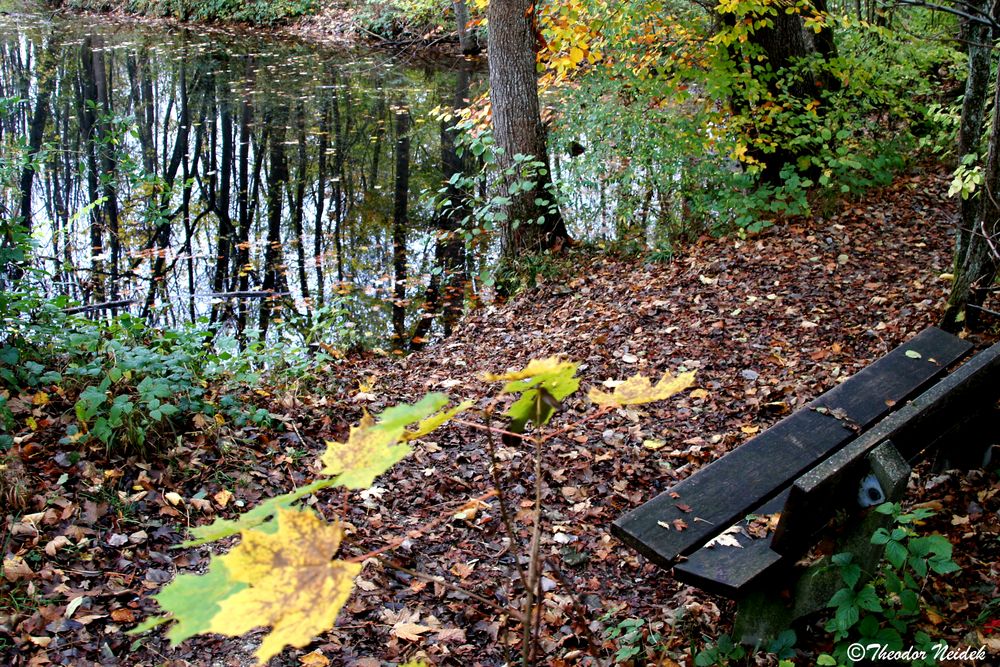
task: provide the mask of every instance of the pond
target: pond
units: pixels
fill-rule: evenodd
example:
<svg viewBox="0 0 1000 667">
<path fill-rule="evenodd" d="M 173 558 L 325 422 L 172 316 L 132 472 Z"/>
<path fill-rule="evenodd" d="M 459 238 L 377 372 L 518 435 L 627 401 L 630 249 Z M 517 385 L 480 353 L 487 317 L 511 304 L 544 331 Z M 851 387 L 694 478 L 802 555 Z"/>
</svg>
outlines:
<svg viewBox="0 0 1000 667">
<path fill-rule="evenodd" d="M 231 30 L 146 25 L 100 18 L 19 14 L 0 17 L 0 206 L 5 221 L 21 215 L 37 244 L 36 257 L 49 295 L 64 295 L 96 317 L 128 311 L 162 327 L 194 322 L 235 333 L 265 332 L 279 318 L 309 343 L 391 339 L 398 348 L 451 328 L 486 261 L 455 234 L 457 214 L 436 212 L 431 198 L 453 174 L 473 170 L 468 158 L 456 154 L 452 129 L 433 110 L 460 107 L 480 90 L 486 74 L 459 58 L 443 67 L 373 52 L 343 52 Z"/>
</svg>

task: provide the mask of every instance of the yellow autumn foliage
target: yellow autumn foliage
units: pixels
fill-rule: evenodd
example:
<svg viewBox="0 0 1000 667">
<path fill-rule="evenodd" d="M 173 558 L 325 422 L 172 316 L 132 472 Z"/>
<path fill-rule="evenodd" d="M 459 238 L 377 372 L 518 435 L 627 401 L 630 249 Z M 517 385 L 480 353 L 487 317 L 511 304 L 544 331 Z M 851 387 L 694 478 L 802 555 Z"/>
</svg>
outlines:
<svg viewBox="0 0 1000 667">
<path fill-rule="evenodd" d="M 338 525 L 328 524 L 310 511 L 279 509 L 277 513 L 277 530 L 272 533 L 256 530 L 245 531 L 241 543 L 220 559 L 226 567 L 230 581 L 244 583 L 246 587 L 220 601 L 220 611 L 212 619 L 207 631 L 232 636 L 239 636 L 258 626 L 272 626 L 271 632 L 265 636 L 255 656 L 263 664 L 287 646 L 302 647 L 311 642 L 315 636 L 331 628 L 352 591 L 354 579 L 361 572 L 362 564 L 332 559 L 339 549 L 342 533 Z"/>
<path fill-rule="evenodd" d="M 608 393 L 595 388 L 590 389 L 588 396 L 593 403 L 602 406 L 618 406 L 642 404 L 666 399 L 693 385 L 696 371 L 681 373 L 676 377 L 666 372 L 654 387 L 649 377 L 639 374 L 633 376 L 614 388 L 613 393 Z"/>
</svg>

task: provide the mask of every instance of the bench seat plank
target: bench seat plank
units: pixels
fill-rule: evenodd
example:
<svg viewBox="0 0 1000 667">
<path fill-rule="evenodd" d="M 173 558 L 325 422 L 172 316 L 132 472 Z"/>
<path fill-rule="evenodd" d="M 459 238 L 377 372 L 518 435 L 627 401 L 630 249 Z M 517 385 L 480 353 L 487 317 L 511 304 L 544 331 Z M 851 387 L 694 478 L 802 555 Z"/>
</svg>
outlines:
<svg viewBox="0 0 1000 667">
<path fill-rule="evenodd" d="M 704 547 L 691 554 L 687 559 L 676 564 L 673 570 L 674 576 L 679 580 L 696 586 L 708 592 L 733 598 L 759 578 L 766 575 L 781 564 L 784 558 L 770 548 L 770 537 L 756 538 L 741 533 L 735 536 L 741 547 L 719 545 L 711 547 Z M 756 515 L 769 515 L 781 511 L 790 491 L 786 489 L 772 500 L 750 513 Z"/>
<path fill-rule="evenodd" d="M 702 548 L 674 567 L 674 574 L 679 580 L 696 585 L 704 590 L 737 599 L 746 591 L 764 581 L 785 561 L 806 551 L 836 509 L 855 506 L 859 480 L 868 470 L 867 455 L 888 439 L 911 459 L 925 447 L 949 435 L 953 426 L 962 420 L 961 414 L 984 412 L 1000 398 L 1000 343 L 977 355 L 855 440 L 806 473 L 771 502 L 754 510 L 752 514 L 767 514 L 782 511 L 778 527 L 772 539 L 754 539 L 741 535 L 739 540 L 743 548 L 727 547 Z M 784 502 L 784 507 L 775 507 L 776 501 Z"/>
<path fill-rule="evenodd" d="M 625 514 L 613 523 L 611 533 L 661 567 L 671 567 L 679 557 L 693 552 L 722 530 L 786 489 L 795 479 L 856 437 L 858 429 L 867 426 L 919 391 L 969 351 L 971 345 L 932 326 L 897 348 L 808 405 L 643 505 Z M 688 525 L 683 531 L 670 528 L 677 519 Z"/>
<path fill-rule="evenodd" d="M 614 522 L 611 533 L 659 565 L 669 568 L 677 558 L 696 549 L 764 501 L 775 495 L 823 457 L 847 443 L 856 435 L 834 417 L 811 410 L 799 410 L 772 427 L 638 508 L 624 515 Z M 672 525 L 677 519 L 688 525 L 684 530 L 665 528 L 663 524 Z"/>
<path fill-rule="evenodd" d="M 915 337 L 852 376 L 849 380 L 835 387 L 809 404 L 813 408 L 825 408 L 839 416 L 844 416 L 854 425 L 864 431 L 894 410 L 895 404 L 914 395 L 943 373 L 951 365 L 966 355 L 972 348 L 971 344 L 936 327 L 928 327 Z"/>
</svg>

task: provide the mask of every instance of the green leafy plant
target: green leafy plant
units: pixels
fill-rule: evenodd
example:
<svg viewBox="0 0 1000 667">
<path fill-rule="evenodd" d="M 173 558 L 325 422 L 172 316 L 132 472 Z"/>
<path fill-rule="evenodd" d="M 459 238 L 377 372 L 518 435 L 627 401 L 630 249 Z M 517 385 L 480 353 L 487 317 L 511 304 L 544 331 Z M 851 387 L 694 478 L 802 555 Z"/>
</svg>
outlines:
<svg viewBox="0 0 1000 667">
<path fill-rule="evenodd" d="M 613 658 L 616 663 L 622 663 L 646 654 L 648 648 L 654 649 L 662 638 L 660 633 L 651 629 L 644 618 L 627 618 L 620 621 L 615 625 L 605 630 L 604 637 L 614 643 L 616 648 Z"/>
<path fill-rule="evenodd" d="M 880 569 L 869 582 L 851 553 L 841 553 L 832 557 L 832 563 L 839 570 L 844 586 L 833 595 L 828 604 L 835 612 L 825 626 L 837 643 L 832 656 L 841 662 L 854 662 L 848 655 L 848 646 L 859 641 L 864 646 L 876 644 L 890 650 L 902 650 L 905 640 L 912 640 L 910 644 L 932 656 L 933 641 L 925 632 L 912 630 L 912 624 L 918 619 L 924 603 L 921 596 L 927 577 L 931 574 L 947 575 L 960 569 L 952 559 L 952 544 L 942 535 L 919 535 L 914 527 L 936 513 L 924 508 L 904 513 L 898 503 L 884 503 L 874 511 L 893 517 L 895 525 L 891 529 L 878 528 L 872 536 L 871 543 L 885 546 L 885 558 Z M 913 664 L 935 664 L 929 658 Z"/>
<path fill-rule="evenodd" d="M 948 196 L 960 195 L 961 199 L 966 200 L 974 196 L 983 182 L 982 166 L 978 164 L 979 160 L 978 155 L 971 154 L 962 157 L 961 162 L 956 168 L 953 175 L 953 180 L 948 191 Z"/>
<path fill-rule="evenodd" d="M 746 651 L 743 646 L 736 642 L 727 634 L 723 634 L 713 643 L 707 641 L 702 651 L 696 652 L 695 663 L 698 667 L 709 667 L 715 665 L 721 667 L 728 665 L 745 657 Z"/>
</svg>

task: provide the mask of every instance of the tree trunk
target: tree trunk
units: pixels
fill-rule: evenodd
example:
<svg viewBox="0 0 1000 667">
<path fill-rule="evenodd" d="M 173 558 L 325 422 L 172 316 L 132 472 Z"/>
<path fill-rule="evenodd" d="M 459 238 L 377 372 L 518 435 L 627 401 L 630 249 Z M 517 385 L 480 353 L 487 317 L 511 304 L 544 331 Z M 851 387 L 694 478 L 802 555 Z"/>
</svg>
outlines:
<svg viewBox="0 0 1000 667">
<path fill-rule="evenodd" d="M 552 194 L 552 183 L 547 152 L 545 130 L 541 121 L 537 85 L 535 46 L 536 42 L 533 24 L 534 2 L 527 0 L 491 0 L 488 11 L 488 43 L 490 94 L 495 142 L 498 148 L 497 163 L 501 170 L 499 194 L 509 202 L 501 208 L 505 218 L 502 239 L 502 251 L 505 261 L 515 260 L 523 254 L 559 249 L 570 237 Z M 527 170 L 517 156 L 526 156 L 535 166 Z M 527 181 L 533 181 L 534 187 L 522 188 Z"/>
<path fill-rule="evenodd" d="M 90 238 L 91 276 L 89 290 L 95 302 L 105 301 L 105 288 L 104 237 L 106 229 L 104 210 L 99 204 L 99 170 L 95 145 L 98 143 L 97 130 L 97 89 L 93 53 L 93 38 L 87 35 L 81 45 L 81 76 L 78 100 L 78 112 L 80 120 L 80 129 L 87 167 L 87 186 L 89 203 L 92 207 L 90 213 Z"/>
<path fill-rule="evenodd" d="M 826 12 L 826 0 L 815 0 L 799 12 L 787 13 L 786 8 L 796 7 L 790 0 L 778 1 L 775 15 L 754 14 L 744 17 L 727 10 L 719 18 L 730 29 L 746 30 L 746 21 L 767 19 L 770 25 L 752 30 L 729 47 L 729 57 L 737 67 L 753 67 L 755 77 L 765 76 L 763 80 L 771 97 L 791 96 L 808 101 L 822 99 L 822 89 L 836 89 L 840 82 L 824 68 L 812 76 L 803 75 L 794 80 L 790 88 L 782 87 L 782 72 L 794 64 L 797 59 L 816 53 L 828 61 L 836 56 L 837 51 L 832 30 L 828 25 L 807 42 L 801 14 Z M 751 127 L 746 131 L 749 147 L 746 153 L 760 164 L 762 181 L 773 184 L 780 184 L 782 171 L 786 165 L 795 164 L 799 154 L 785 146 L 780 136 L 775 137 L 778 143 L 757 141 L 757 130 L 752 127 L 757 115 L 756 105 L 766 100 L 758 100 L 759 90 L 747 96 L 736 86 L 730 100 L 731 112 L 750 121 Z M 774 128 L 766 124 L 758 131 L 768 139 Z M 822 104 L 815 113 L 824 113 Z M 751 76 L 745 72 L 741 76 Z"/>
<path fill-rule="evenodd" d="M 287 278 L 282 257 L 281 234 L 281 224 L 284 188 L 289 178 L 289 173 L 284 144 L 286 134 L 285 129 L 288 119 L 288 107 L 280 107 L 277 112 L 277 117 L 269 118 L 269 124 L 272 128 L 269 146 L 269 167 L 266 197 L 268 226 L 264 265 L 264 277 L 262 283 L 262 290 L 282 293 L 287 291 Z M 261 303 L 259 318 L 260 337 L 263 341 L 274 309 L 273 299 L 264 299 Z"/>
<path fill-rule="evenodd" d="M 394 286 L 392 311 L 393 333 L 393 349 L 402 350 L 407 345 L 405 324 L 406 310 L 407 251 L 406 244 L 408 216 L 409 174 L 410 153 L 409 112 L 405 106 L 395 107 L 395 126 L 396 136 L 393 223 L 392 243 L 393 248 Z"/>
<path fill-rule="evenodd" d="M 20 179 L 20 216 L 21 222 L 30 234 L 32 228 L 31 211 L 32 186 L 35 173 L 35 161 L 41 149 L 49 114 L 50 97 L 55 87 L 57 77 L 55 55 L 57 44 L 51 37 L 47 49 L 40 54 L 37 67 L 38 85 L 38 93 L 28 132 L 28 151 Z"/>
<path fill-rule="evenodd" d="M 960 229 L 956 243 L 955 275 L 947 309 L 942 322 L 942 328 L 953 331 L 962 328 L 976 329 L 978 325 L 978 313 L 995 279 L 1000 259 L 1000 182 L 1000 71 L 994 83 L 994 96 L 989 145 L 984 167 L 983 187 L 974 197 L 980 199 L 969 227 Z M 961 225 L 967 224 L 963 217 L 967 214 L 963 206 Z"/>
<path fill-rule="evenodd" d="M 468 55 L 478 54 L 481 50 L 478 40 L 474 32 L 470 31 L 468 27 L 469 19 L 468 7 L 465 0 L 452 0 L 452 5 L 455 15 L 457 32 L 462 53 Z"/>
</svg>

